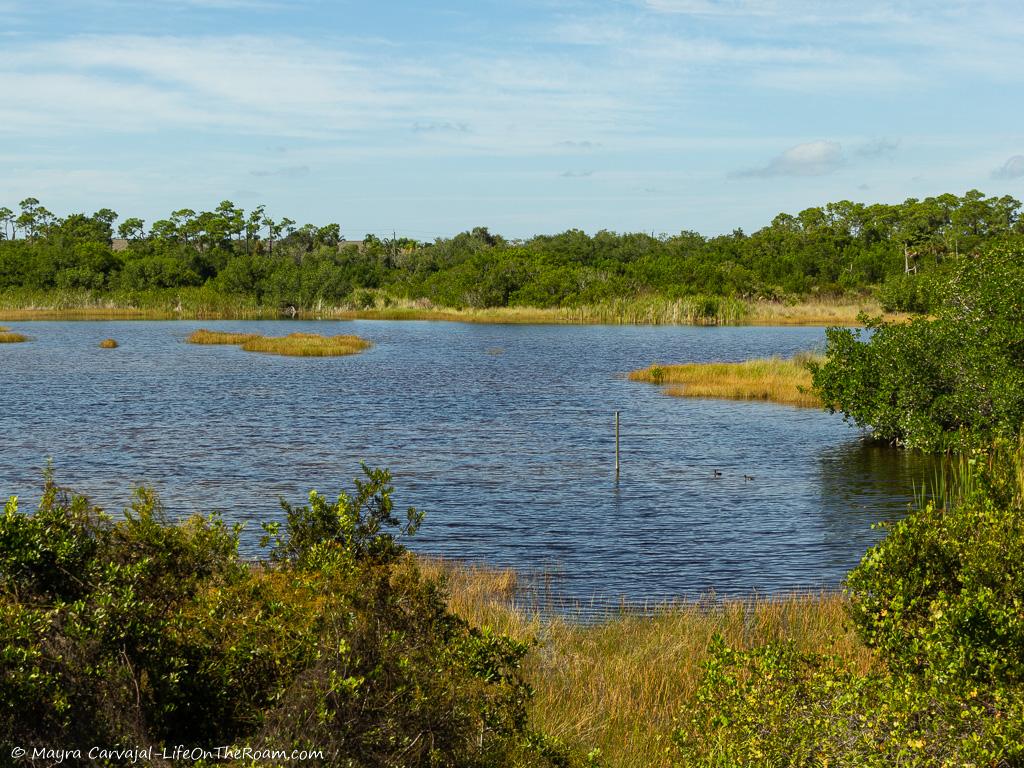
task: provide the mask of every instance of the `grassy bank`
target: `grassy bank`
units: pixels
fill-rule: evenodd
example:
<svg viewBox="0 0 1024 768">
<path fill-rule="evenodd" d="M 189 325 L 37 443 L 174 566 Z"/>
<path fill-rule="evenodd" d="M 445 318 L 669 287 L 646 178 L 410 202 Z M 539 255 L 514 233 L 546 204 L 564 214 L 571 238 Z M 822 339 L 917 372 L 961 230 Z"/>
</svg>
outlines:
<svg viewBox="0 0 1024 768">
<path fill-rule="evenodd" d="M 447 574 L 452 611 L 474 624 L 538 644 L 526 661 L 527 680 L 536 692 L 530 713 L 537 727 L 583 753 L 598 747 L 608 768 L 644 768 L 671 765 L 664 740 L 677 716 L 695 696 L 710 642 L 716 633 L 736 648 L 752 648 L 774 641 L 793 640 L 800 651 L 838 655 L 865 672 L 872 664 L 870 653 L 858 640 L 847 622 L 845 599 L 837 594 L 800 595 L 675 604 L 655 611 L 653 617 L 626 612 L 591 624 L 543 616 L 537 605 L 516 603 L 518 578 L 514 572 L 428 560 L 421 566 L 431 575 Z"/>
<path fill-rule="evenodd" d="M 177 289 L 97 294 L 87 291 L 64 290 L 46 291 L 10 290 L 0 293 L 0 320 L 190 319 L 337 319 L 438 320 L 463 322 L 521 324 L 546 323 L 552 324 L 805 325 L 857 326 L 859 313 L 882 314 L 880 306 L 871 299 L 813 300 L 797 303 L 750 301 L 727 297 L 695 296 L 673 299 L 657 297 L 634 297 L 581 306 L 548 308 L 524 307 L 463 308 L 438 306 L 424 300 L 406 300 L 381 293 L 371 294 L 357 306 L 349 304 L 302 307 L 263 305 L 252 297 L 222 294 L 206 288 Z"/>
<path fill-rule="evenodd" d="M 821 407 L 821 402 L 811 391 L 811 376 L 806 367 L 806 363 L 817 358 L 808 354 L 802 354 L 790 359 L 771 358 L 751 360 L 737 363 L 693 363 L 674 365 L 655 365 L 629 373 L 630 380 L 646 382 L 662 386 L 665 393 L 672 396 L 748 400 L 763 400 L 783 404 L 805 407 Z"/>
</svg>

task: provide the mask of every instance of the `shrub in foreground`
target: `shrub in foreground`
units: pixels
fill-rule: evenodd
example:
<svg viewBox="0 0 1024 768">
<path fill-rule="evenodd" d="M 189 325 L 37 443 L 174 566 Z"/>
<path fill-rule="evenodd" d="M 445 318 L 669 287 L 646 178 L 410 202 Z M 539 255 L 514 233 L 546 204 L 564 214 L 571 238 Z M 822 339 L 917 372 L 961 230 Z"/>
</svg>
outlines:
<svg viewBox="0 0 1024 768">
<path fill-rule="evenodd" d="M 702 687 L 692 709 L 685 713 L 672 737 L 684 766 L 766 765 L 779 766 L 1015 766 L 1024 762 L 1024 442 L 1002 443 L 963 461 L 951 484 L 891 528 L 887 538 L 869 551 L 847 580 L 851 616 L 861 639 L 877 652 L 877 670 L 860 676 L 836 659 L 818 655 L 801 655 L 789 646 L 769 646 L 742 654 L 718 642 L 712 647 Z"/>
<path fill-rule="evenodd" d="M 184 745 L 210 748 L 227 744 L 273 749 L 322 749 L 325 764 L 360 766 L 458 766 L 563 765 L 566 759 L 554 743 L 529 729 L 525 713 L 530 691 L 519 672 L 526 645 L 466 624 L 447 610 L 442 583 L 425 579 L 398 539 L 417 528 L 420 517 L 411 509 L 403 525 L 394 517 L 388 473 L 369 469 L 354 491 L 330 502 L 314 492 L 307 507 L 288 507 L 285 525 L 267 530 L 273 553 L 268 561 L 247 562 L 238 555 L 239 530 L 214 516 L 169 522 L 153 492 L 143 489 L 121 519 L 116 521 L 78 496 L 63 492 L 48 478 L 38 512 L 28 516 L 10 499 L 0 522 L 0 744 L 7 755 L 14 746 L 69 748 Z"/>
</svg>

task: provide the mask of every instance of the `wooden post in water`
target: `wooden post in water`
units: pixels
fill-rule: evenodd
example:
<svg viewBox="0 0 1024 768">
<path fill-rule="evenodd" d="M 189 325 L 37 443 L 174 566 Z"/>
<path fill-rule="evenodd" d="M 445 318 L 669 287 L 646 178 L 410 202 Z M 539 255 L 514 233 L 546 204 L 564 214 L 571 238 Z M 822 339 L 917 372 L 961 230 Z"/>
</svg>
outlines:
<svg viewBox="0 0 1024 768">
<path fill-rule="evenodd" d="M 620 470 L 619 445 L 620 441 L 619 437 L 620 411 L 615 411 L 615 471 L 616 479 L 618 478 Z"/>
</svg>

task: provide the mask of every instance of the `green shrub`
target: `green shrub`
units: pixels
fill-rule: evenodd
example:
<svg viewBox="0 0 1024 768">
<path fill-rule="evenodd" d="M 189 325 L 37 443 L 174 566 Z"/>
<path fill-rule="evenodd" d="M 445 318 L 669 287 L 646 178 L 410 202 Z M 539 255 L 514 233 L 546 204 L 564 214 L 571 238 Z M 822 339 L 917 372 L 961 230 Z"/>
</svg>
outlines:
<svg viewBox="0 0 1024 768">
<path fill-rule="evenodd" d="M 710 647 L 705 676 L 692 708 L 681 717 L 672 735 L 677 765 L 692 768 L 730 768 L 734 766 L 817 768 L 824 766 L 950 768 L 1017 765 L 1024 755 L 1024 701 L 1019 690 L 989 698 L 975 697 L 958 698 L 936 694 L 915 679 L 881 672 L 860 676 L 835 658 L 796 652 L 792 645 L 770 645 L 747 652 L 734 651 L 719 639 Z"/>
<path fill-rule="evenodd" d="M 333 504 L 313 492 L 309 506 L 287 509 L 284 527 L 267 526 L 272 558 L 252 563 L 238 556 L 239 530 L 214 516 L 168 521 L 154 493 L 143 489 L 118 521 L 47 480 L 38 512 L 29 516 L 11 498 L 0 522 L 0 741 L 5 755 L 11 748 L 193 745 L 322 750 L 329 764 L 359 766 L 464 766 L 567 765 L 559 745 L 528 727 L 526 709 L 531 693 L 519 670 L 527 645 L 469 625 L 448 611 L 443 584 L 424 578 L 396 535 L 413 533 L 421 516 L 410 509 L 404 526 L 393 516 L 389 473 L 365 468 L 365 477 Z"/>
<path fill-rule="evenodd" d="M 852 617 L 862 638 L 871 647 L 877 648 L 891 669 L 926 676 L 931 684 L 954 688 L 1021 686 L 1024 682 L 1024 505 L 1021 501 L 1024 475 L 1024 441 L 1018 446 L 999 445 L 987 454 L 977 454 L 964 461 L 942 498 L 929 500 L 907 517 L 891 527 L 885 539 L 869 551 L 847 578 Z"/>
<path fill-rule="evenodd" d="M 984 256 L 965 260 L 955 269 L 944 288 L 944 299 L 935 319 L 917 318 L 905 325 L 870 322 L 868 331 L 829 328 L 825 364 L 811 364 L 815 391 L 831 412 L 842 411 L 847 419 L 871 430 L 878 439 L 925 450 L 957 450 L 989 443 L 994 438 L 1015 436 L 1024 426 L 1024 263 L 1018 250 L 996 249 Z"/>
<path fill-rule="evenodd" d="M 944 487 L 890 529 L 887 538 L 869 551 L 847 579 L 851 616 L 862 640 L 877 652 L 877 669 L 861 675 L 836 658 L 797 653 L 791 645 L 776 645 L 740 653 L 717 640 L 710 650 L 705 676 L 692 708 L 684 712 L 672 737 L 680 765 L 718 767 L 747 765 L 786 766 L 1011 766 L 1024 764 L 1024 440 L 968 457 Z"/>
</svg>

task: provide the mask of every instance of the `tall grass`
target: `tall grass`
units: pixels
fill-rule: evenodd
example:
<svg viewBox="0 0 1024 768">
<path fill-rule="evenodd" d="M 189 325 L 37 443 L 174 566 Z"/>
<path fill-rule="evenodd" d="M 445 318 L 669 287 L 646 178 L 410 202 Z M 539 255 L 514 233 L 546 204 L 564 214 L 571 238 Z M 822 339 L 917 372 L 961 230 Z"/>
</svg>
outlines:
<svg viewBox="0 0 1024 768">
<path fill-rule="evenodd" d="M 673 719 L 692 700 L 702 676 L 707 647 L 715 634 L 721 634 L 732 647 L 747 649 L 775 641 L 792 640 L 801 651 L 840 655 L 864 672 L 872 666 L 872 654 L 858 640 L 846 619 L 846 600 L 839 594 L 825 593 L 668 603 L 646 615 L 627 610 L 595 622 L 580 622 L 547 613 L 542 605 L 521 600 L 521 581 L 514 572 L 429 559 L 420 565 L 430 574 L 447 576 L 450 608 L 469 622 L 538 644 L 527 660 L 528 679 L 535 692 L 530 714 L 536 726 L 583 753 L 598 747 L 608 768 L 654 768 L 672 765 L 662 740 L 671 731 Z"/>
<path fill-rule="evenodd" d="M 657 364 L 629 373 L 630 380 L 647 382 L 664 386 L 665 393 L 674 396 L 716 398 L 746 400 L 761 400 L 804 407 L 821 407 L 821 402 L 811 390 L 811 376 L 806 363 L 819 358 L 807 353 L 803 353 L 789 359 L 771 358 L 751 360 L 737 363 L 693 363 L 661 366 Z"/>
<path fill-rule="evenodd" d="M 374 297 L 372 306 L 317 301 L 309 306 L 286 307 L 264 304 L 250 296 L 221 293 L 210 286 L 96 293 L 85 290 L 55 289 L 51 290 L 9 289 L 0 292 L 0 318 L 9 319 L 268 319 L 284 317 L 349 319 L 438 320 L 487 323 L 744 325 L 755 324 L 857 325 L 860 310 L 873 314 L 883 314 L 877 302 L 856 299 L 814 300 L 797 303 L 757 301 L 715 296 L 691 296 L 674 299 L 658 296 L 629 296 L 581 306 L 543 308 L 519 307 L 464 308 L 437 306 L 428 300 L 397 297 L 382 291 L 361 291 Z"/>
<path fill-rule="evenodd" d="M 187 343 L 205 345 L 239 345 L 258 337 L 258 334 L 241 333 L 231 332 L 213 331 L 206 329 L 197 329 L 186 339 Z"/>
<path fill-rule="evenodd" d="M 300 333 L 293 333 L 283 337 L 268 337 L 258 336 L 243 343 L 241 348 L 245 351 L 290 356 L 315 357 L 340 356 L 356 354 L 372 346 L 371 342 L 354 335 L 321 336 L 316 334 Z"/>
<path fill-rule="evenodd" d="M 28 341 L 28 337 L 22 334 L 13 332 L 0 331 L 0 344 L 20 343 Z"/>
<path fill-rule="evenodd" d="M 293 333 L 283 337 L 267 337 L 259 334 L 213 331 L 206 329 L 200 329 L 193 332 L 187 339 L 187 343 L 214 345 L 240 345 L 244 351 L 291 356 L 318 357 L 351 355 L 362 351 L 372 346 L 371 342 L 354 335 L 345 335 L 323 336 L 318 334 L 300 333 Z"/>
</svg>

